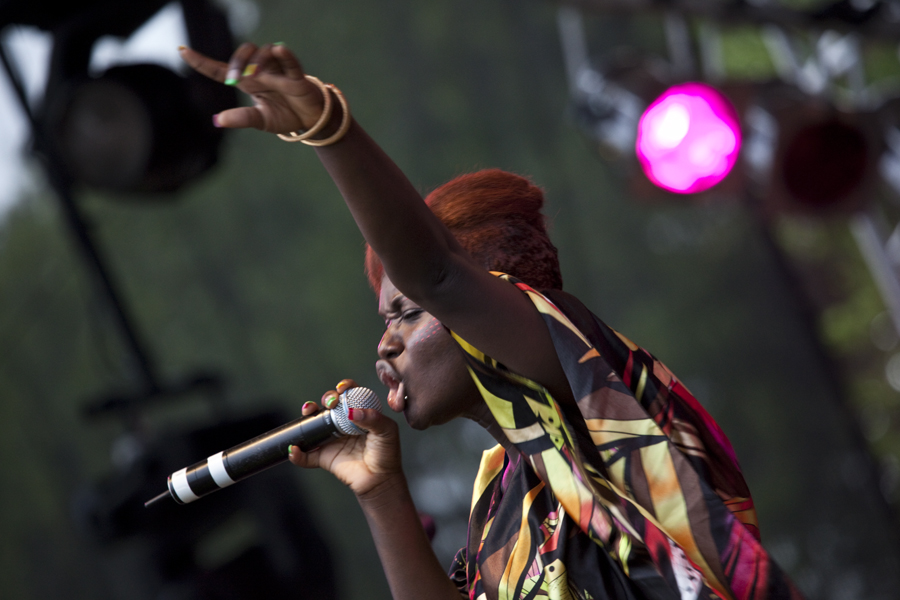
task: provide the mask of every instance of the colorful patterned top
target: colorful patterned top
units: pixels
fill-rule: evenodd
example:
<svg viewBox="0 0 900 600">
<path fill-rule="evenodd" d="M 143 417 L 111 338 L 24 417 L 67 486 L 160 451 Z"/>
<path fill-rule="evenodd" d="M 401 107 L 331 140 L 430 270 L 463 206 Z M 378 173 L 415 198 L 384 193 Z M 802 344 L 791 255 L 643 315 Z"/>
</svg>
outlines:
<svg viewBox="0 0 900 600">
<path fill-rule="evenodd" d="M 542 295 L 511 277 L 497 273 L 524 291 L 543 315 L 578 406 L 564 406 L 554 400 L 543 386 L 511 372 L 455 335 L 465 351 L 470 372 L 491 411 L 518 452 L 508 455 L 500 445 L 485 452 L 474 486 L 467 546 L 458 553 L 450 573 L 461 592 L 473 600 L 552 599 L 733 599 L 737 600 L 800 599 L 801 595 L 760 545 L 754 507 L 730 442 L 709 414 L 661 362 L 604 324 L 572 296 L 555 290 Z"/>
</svg>

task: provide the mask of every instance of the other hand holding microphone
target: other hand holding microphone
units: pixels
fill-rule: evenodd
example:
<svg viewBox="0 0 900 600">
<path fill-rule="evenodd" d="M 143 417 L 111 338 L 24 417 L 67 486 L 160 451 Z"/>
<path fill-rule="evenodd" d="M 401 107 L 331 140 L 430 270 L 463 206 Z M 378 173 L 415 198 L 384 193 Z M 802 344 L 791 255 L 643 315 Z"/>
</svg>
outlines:
<svg viewBox="0 0 900 600">
<path fill-rule="evenodd" d="M 322 468 L 332 473 L 359 497 L 366 496 L 395 477 L 403 477 L 398 428 L 396 422 L 375 409 L 353 409 L 351 420 L 356 425 L 367 430 L 367 435 L 342 437 L 312 452 L 305 452 L 295 446 L 291 449 L 289 460 L 297 466 L 308 468 Z M 328 410 L 337 404 L 339 395 L 358 386 L 352 379 L 344 379 L 337 385 L 336 389 L 325 393 L 322 398 L 322 406 Z M 314 402 L 303 405 L 302 412 L 305 417 L 316 414 L 320 409 Z"/>
</svg>

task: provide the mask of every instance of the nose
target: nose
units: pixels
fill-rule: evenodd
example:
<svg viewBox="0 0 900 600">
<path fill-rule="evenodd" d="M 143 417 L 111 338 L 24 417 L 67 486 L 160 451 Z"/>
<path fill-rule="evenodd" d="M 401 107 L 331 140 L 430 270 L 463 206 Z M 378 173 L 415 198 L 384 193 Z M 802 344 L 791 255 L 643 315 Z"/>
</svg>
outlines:
<svg viewBox="0 0 900 600">
<path fill-rule="evenodd" d="M 403 352 L 404 348 L 403 342 L 401 337 L 396 331 L 394 327 L 389 326 L 383 335 L 378 345 L 378 354 L 380 358 L 389 360 L 397 357 Z"/>
</svg>

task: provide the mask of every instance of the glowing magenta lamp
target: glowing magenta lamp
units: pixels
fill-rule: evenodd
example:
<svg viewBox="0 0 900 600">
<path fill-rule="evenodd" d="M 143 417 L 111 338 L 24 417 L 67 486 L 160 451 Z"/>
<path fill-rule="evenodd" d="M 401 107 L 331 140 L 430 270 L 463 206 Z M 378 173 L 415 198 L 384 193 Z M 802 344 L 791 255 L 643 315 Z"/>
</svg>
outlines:
<svg viewBox="0 0 900 600">
<path fill-rule="evenodd" d="M 737 112 L 725 96 L 711 86 L 699 83 L 685 83 L 668 89 L 648 107 L 639 120 L 636 145 L 636 153 L 645 173 L 654 184 L 669 191 L 686 194 L 703 191 L 717 184 L 728 174 L 735 164 L 741 144 L 741 135 Z"/>
</svg>

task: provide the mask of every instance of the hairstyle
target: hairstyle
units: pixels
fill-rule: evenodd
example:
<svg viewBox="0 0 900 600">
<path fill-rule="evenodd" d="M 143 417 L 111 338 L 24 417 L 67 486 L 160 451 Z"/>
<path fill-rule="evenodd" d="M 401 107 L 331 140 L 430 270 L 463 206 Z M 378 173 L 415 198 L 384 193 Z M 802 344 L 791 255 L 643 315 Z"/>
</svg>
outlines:
<svg viewBox="0 0 900 600">
<path fill-rule="evenodd" d="M 490 169 L 460 176 L 438 187 L 425 198 L 425 202 L 475 260 L 488 270 L 504 272 L 517 278 L 536 289 L 563 289 L 556 248 L 549 240 L 545 219 L 541 211 L 544 201 L 543 191 L 526 178 L 498 169 Z M 365 265 L 370 284 L 376 293 L 380 293 L 381 281 L 384 271 L 380 260 L 371 248 L 367 246 Z"/>
</svg>

